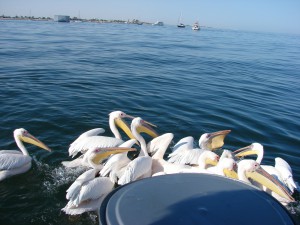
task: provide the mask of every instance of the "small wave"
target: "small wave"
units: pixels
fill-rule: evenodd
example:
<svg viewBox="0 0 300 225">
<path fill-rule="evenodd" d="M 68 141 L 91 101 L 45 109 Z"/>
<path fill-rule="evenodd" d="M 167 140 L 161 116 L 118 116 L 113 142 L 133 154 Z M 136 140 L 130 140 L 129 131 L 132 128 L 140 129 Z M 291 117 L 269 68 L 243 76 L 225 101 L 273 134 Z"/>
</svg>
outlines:
<svg viewBox="0 0 300 225">
<path fill-rule="evenodd" d="M 70 184 L 81 174 L 87 170 L 88 169 L 83 167 L 71 168 L 72 169 L 63 167 L 65 166 L 54 167 L 36 160 L 37 159 L 34 159 L 37 166 L 39 172 L 42 173 L 44 178 L 42 184 L 45 188 L 46 189 L 44 189 L 47 194 L 52 194 L 58 192 L 60 188 Z"/>
<path fill-rule="evenodd" d="M 77 177 L 85 171 L 86 171 L 86 168 L 81 167 L 69 169 L 62 166 L 55 168 L 49 173 L 47 180 L 43 182 L 43 184 L 46 188 L 47 192 L 53 193 L 53 192 L 57 191 L 58 188 L 67 184 L 69 184 L 73 182 Z"/>
</svg>

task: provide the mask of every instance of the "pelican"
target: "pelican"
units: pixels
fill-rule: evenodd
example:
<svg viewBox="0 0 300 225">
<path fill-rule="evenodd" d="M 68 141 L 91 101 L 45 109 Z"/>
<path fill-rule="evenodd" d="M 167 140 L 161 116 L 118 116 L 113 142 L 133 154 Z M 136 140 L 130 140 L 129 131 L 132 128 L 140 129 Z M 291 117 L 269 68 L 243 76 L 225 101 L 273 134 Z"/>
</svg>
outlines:
<svg viewBox="0 0 300 225">
<path fill-rule="evenodd" d="M 263 169 L 256 161 L 252 160 L 241 160 L 238 164 L 238 179 L 248 184 L 253 185 L 262 190 L 264 190 L 270 194 L 278 200 L 283 204 L 285 204 L 296 201 L 294 199 L 286 189 L 272 176 Z"/>
<path fill-rule="evenodd" d="M 201 154 L 202 154 L 204 150 L 215 150 L 222 147 L 224 144 L 224 140 L 227 135 L 232 131 L 230 130 L 224 130 L 220 131 L 211 133 L 206 133 L 202 134 L 199 140 L 199 148 L 194 148 L 194 138 L 190 136 L 184 138 L 179 141 L 174 147 L 172 153 L 170 153 L 168 157 L 169 157 L 168 161 L 172 163 L 187 164 L 197 164 L 198 159 Z"/>
<path fill-rule="evenodd" d="M 26 130 L 24 128 L 20 128 L 15 130 L 14 131 L 14 138 L 17 145 L 19 147 L 20 151 L 14 150 L 1 150 L 0 153 L 0 181 L 1 181 L 11 176 L 27 172 L 31 167 L 31 163 L 32 159 L 29 155 L 29 154 L 26 148 L 22 142 L 30 143 L 48 151 L 51 151 L 47 146 L 32 135 Z"/>
<path fill-rule="evenodd" d="M 279 157 L 275 157 L 275 166 L 267 165 L 261 165 L 262 168 L 281 182 L 289 189 L 291 193 L 293 193 L 295 189 L 299 191 L 299 185 L 294 181 L 291 167 L 290 166 L 285 160 Z M 243 148 L 236 150 L 234 153 L 236 157 L 241 157 L 254 154 L 258 156 L 257 157 L 256 160 L 260 165 L 263 158 L 264 153 L 264 149 L 262 145 L 258 143 L 252 143 L 252 144 Z"/>
<path fill-rule="evenodd" d="M 123 185 L 133 181 L 152 176 L 152 159 L 149 155 L 147 149 L 146 141 L 140 133 L 141 131 L 150 132 L 156 133 L 155 132 L 150 126 L 154 127 L 156 126 L 146 121 L 139 117 L 137 117 L 132 120 L 131 127 L 132 134 L 133 134 L 135 138 L 140 144 L 141 150 L 139 156 L 133 160 L 127 165 L 125 170 L 123 174 L 118 181 L 118 185 Z"/>
<path fill-rule="evenodd" d="M 66 196 L 67 200 L 69 200 L 66 206 L 62 210 L 67 214 L 74 215 L 83 213 L 89 211 L 94 211 L 99 210 L 101 203 L 105 197 L 114 187 L 114 183 L 107 177 L 98 177 L 98 173 L 102 167 L 100 164 L 102 161 L 110 155 L 120 153 L 137 150 L 133 148 L 125 148 L 117 147 L 115 148 L 95 148 L 89 152 L 88 159 L 88 163 L 94 168 L 87 171 L 80 175 L 68 189 Z"/>
<path fill-rule="evenodd" d="M 114 135 L 114 137 L 101 136 L 97 136 L 97 134 L 104 133 L 104 129 L 100 128 L 93 129 L 82 134 L 71 144 L 68 151 L 70 156 L 74 157 L 78 152 L 84 153 L 91 148 L 100 147 L 104 148 L 109 147 L 114 147 L 118 146 L 124 142 L 121 138 L 120 132 L 118 131 L 117 126 L 121 128 L 130 138 L 134 138 L 127 124 L 121 119 L 128 118 L 134 119 L 134 117 L 127 114 L 121 111 L 114 111 L 109 114 L 109 124 L 110 128 Z"/>
</svg>

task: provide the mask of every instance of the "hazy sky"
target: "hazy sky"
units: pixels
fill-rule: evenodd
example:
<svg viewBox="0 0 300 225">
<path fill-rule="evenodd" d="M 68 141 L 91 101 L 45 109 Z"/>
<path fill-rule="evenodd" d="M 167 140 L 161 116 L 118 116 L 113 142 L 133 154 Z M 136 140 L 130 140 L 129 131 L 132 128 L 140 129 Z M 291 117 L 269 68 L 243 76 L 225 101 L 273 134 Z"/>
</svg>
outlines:
<svg viewBox="0 0 300 225">
<path fill-rule="evenodd" d="M 119 19 L 128 20 L 137 19 L 148 22 L 162 21 L 167 24 L 177 24 L 179 16 L 182 12 L 182 22 L 186 24 L 192 24 L 199 19 L 200 25 L 221 28 L 281 32 L 296 33 L 300 34 L 300 0 L 184 0 L 93 0 L 0 0 L 0 15 L 17 16 L 31 16 L 40 17 L 44 16 L 53 18 L 57 14 L 75 16 L 83 18 L 114 19 Z"/>
</svg>

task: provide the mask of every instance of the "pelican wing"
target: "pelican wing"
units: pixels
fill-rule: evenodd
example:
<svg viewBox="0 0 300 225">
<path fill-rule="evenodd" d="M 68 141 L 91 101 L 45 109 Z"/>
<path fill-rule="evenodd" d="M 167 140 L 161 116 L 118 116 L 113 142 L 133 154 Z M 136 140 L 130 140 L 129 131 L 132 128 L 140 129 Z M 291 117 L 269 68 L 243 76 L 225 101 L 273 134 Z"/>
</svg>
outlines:
<svg viewBox="0 0 300 225">
<path fill-rule="evenodd" d="M 99 148 L 116 147 L 124 143 L 124 141 L 120 139 L 111 137 L 101 136 L 90 136 L 92 137 L 88 137 L 82 138 L 71 144 L 69 150 L 69 155 L 73 157 L 79 152 L 84 153 L 89 149 L 99 147 Z"/>
<path fill-rule="evenodd" d="M 292 172 L 292 170 L 290 166 L 286 161 L 279 157 L 276 157 L 275 160 L 275 168 L 279 167 L 283 167 L 287 169 L 291 174 Z"/>
<path fill-rule="evenodd" d="M 158 158 L 163 158 L 164 155 L 166 151 L 174 136 L 172 133 L 167 133 L 162 135 L 161 135 L 151 140 L 147 145 L 147 151 L 153 154 L 154 152 L 153 158 L 157 157 Z"/>
<path fill-rule="evenodd" d="M 142 178 L 149 177 L 151 176 L 152 158 L 148 156 L 143 156 L 145 157 L 139 157 L 130 162 L 126 168 L 125 172 L 119 180 L 118 183 L 119 185 L 123 185 L 128 183 Z"/>
<path fill-rule="evenodd" d="M 23 153 L 19 151 L 15 150 L 1 150 L 0 153 L 0 155 L 5 154 L 16 154 L 23 155 Z"/>
<path fill-rule="evenodd" d="M 89 130 L 81 134 L 73 143 L 81 139 L 82 138 L 94 136 L 97 136 L 98 134 L 102 134 L 106 131 L 102 128 L 96 128 Z"/>
<path fill-rule="evenodd" d="M 194 138 L 190 136 L 183 138 L 179 141 L 177 142 L 173 148 L 172 153 L 169 155 L 171 156 L 175 155 L 182 151 L 189 149 L 193 149 L 194 145 Z"/>
<path fill-rule="evenodd" d="M 99 198 L 107 194 L 113 189 L 114 183 L 110 181 L 111 180 L 107 177 L 98 177 L 84 184 L 83 185 L 78 196 L 74 202 L 74 204 L 78 206 L 81 202 L 83 202 L 87 200 L 94 200 Z"/>
<path fill-rule="evenodd" d="M 76 199 L 79 194 L 81 186 L 85 183 L 90 181 L 90 180 L 94 179 L 99 170 L 95 169 L 90 169 L 81 174 L 73 183 L 68 189 L 66 192 L 67 192 L 66 199 L 70 200 L 72 201 Z"/>
<path fill-rule="evenodd" d="M 88 137 L 97 136 L 99 134 L 101 134 L 105 132 L 106 131 L 102 128 L 96 128 L 89 130 L 83 133 L 74 141 L 70 145 L 69 152 L 69 154 L 70 156 L 74 154 L 75 156 L 78 152 L 75 153 L 71 152 L 70 153 L 70 149 L 72 149 L 72 146 L 75 146 L 84 139 Z"/>
<path fill-rule="evenodd" d="M 285 185 L 289 188 L 292 193 L 294 192 L 294 189 L 300 190 L 299 187 L 299 185 L 294 181 L 291 167 L 290 166 L 286 161 L 281 158 L 277 157 L 276 159 L 275 157 L 275 167 L 279 172 L 282 180 Z"/>
<path fill-rule="evenodd" d="M 174 146 L 174 149 L 172 153 L 167 157 L 169 157 L 168 162 L 182 164 L 198 164 L 198 160 L 203 151 L 205 151 L 199 148 L 193 148 L 194 137 L 187 137 L 182 139 Z"/>
<path fill-rule="evenodd" d="M 77 215 L 81 214 L 85 212 L 93 211 L 97 211 L 99 208 L 101 204 L 106 196 L 107 195 L 103 195 L 103 196 L 95 200 L 93 200 L 87 201 L 82 203 L 77 207 L 71 203 L 70 202 L 61 210 L 63 211 L 67 214 L 72 215 Z"/>
<path fill-rule="evenodd" d="M 193 149 L 194 143 L 194 138 L 190 136 L 182 139 L 174 146 L 172 153 L 171 153 L 167 156 L 169 157 L 168 162 L 174 163 L 185 164 L 197 164 L 198 160 L 199 157 L 202 152 L 197 152 L 201 149 Z"/>
<path fill-rule="evenodd" d="M 0 170 L 9 170 L 21 167 L 31 162 L 31 158 L 32 157 L 21 154 L 16 153 L 17 151 L 16 152 L 3 154 L 0 154 Z"/>
</svg>

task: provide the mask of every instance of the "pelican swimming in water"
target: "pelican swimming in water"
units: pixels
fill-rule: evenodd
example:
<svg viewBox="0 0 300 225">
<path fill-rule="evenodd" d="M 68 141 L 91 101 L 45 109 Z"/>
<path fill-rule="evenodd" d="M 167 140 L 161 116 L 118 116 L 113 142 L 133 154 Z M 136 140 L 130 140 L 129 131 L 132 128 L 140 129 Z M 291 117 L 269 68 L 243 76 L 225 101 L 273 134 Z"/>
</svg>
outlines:
<svg viewBox="0 0 300 225">
<path fill-rule="evenodd" d="M 96 128 L 86 132 L 80 135 L 70 146 L 68 151 L 70 156 L 74 157 L 78 152 L 85 153 L 89 149 L 99 147 L 103 148 L 110 147 L 114 147 L 118 146 L 124 142 L 121 137 L 121 135 L 117 128 L 120 127 L 131 139 L 134 138 L 128 126 L 123 119 L 125 118 L 129 118 L 133 119 L 134 117 L 127 114 L 121 111 L 114 111 L 109 114 L 109 126 L 115 137 L 99 136 L 97 135 L 105 132 L 105 130 L 101 128 Z"/>
<path fill-rule="evenodd" d="M 69 201 L 66 206 L 62 210 L 67 214 L 74 215 L 83 213 L 89 211 L 94 211 L 98 210 L 102 202 L 105 197 L 114 187 L 114 183 L 107 177 L 100 177 L 99 172 L 102 167 L 101 162 L 106 158 L 112 154 L 122 153 L 130 151 L 134 151 L 137 149 L 131 148 L 125 148 L 118 147 L 114 148 L 96 148 L 89 152 L 88 157 L 88 162 L 93 169 L 87 171 L 80 175 L 68 189 L 66 197 Z"/>
<path fill-rule="evenodd" d="M 184 138 L 177 142 L 173 148 L 172 154 L 171 152 L 168 157 L 169 157 L 168 161 L 172 163 L 187 164 L 197 164 L 199 156 L 203 153 L 204 150 L 215 150 L 222 147 L 224 144 L 224 140 L 227 135 L 232 131 L 229 130 L 224 130 L 220 131 L 211 133 L 206 133 L 202 134 L 199 140 L 199 148 L 194 148 L 194 138 L 190 136 Z"/>
<path fill-rule="evenodd" d="M 274 166 L 268 165 L 261 165 L 262 168 L 281 182 L 289 189 L 291 193 L 293 193 L 295 189 L 299 191 L 299 187 L 293 178 L 292 170 L 289 164 L 283 159 L 279 157 L 275 157 L 275 164 Z M 237 157 L 241 157 L 251 155 L 257 155 L 257 156 L 256 160 L 260 165 L 263 158 L 264 153 L 264 149 L 262 145 L 258 143 L 252 143 L 252 144 L 243 148 L 234 151 L 235 156 Z"/>
<path fill-rule="evenodd" d="M 242 181 L 255 186 L 262 190 L 263 190 L 270 194 L 283 204 L 285 205 L 285 204 L 296 201 L 294 199 L 287 190 L 287 189 L 280 184 L 280 182 L 264 170 L 257 162 L 253 160 L 248 159 L 250 160 L 244 159 L 246 160 L 241 160 L 238 164 L 238 178 Z"/>
<path fill-rule="evenodd" d="M 21 151 L 13 150 L 1 150 L 0 153 L 0 181 L 5 179 L 11 176 L 27 172 L 31 167 L 31 163 L 32 159 L 29 155 L 29 154 L 26 148 L 22 142 L 30 143 L 48 151 L 51 151 L 47 146 L 32 135 L 26 130 L 23 128 L 19 128 L 14 131 L 14 138 L 16 143 L 20 150 Z"/>
</svg>

